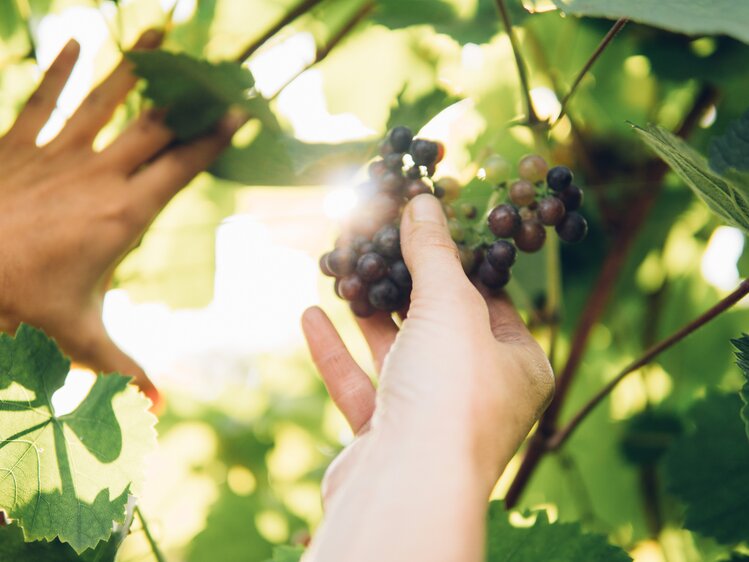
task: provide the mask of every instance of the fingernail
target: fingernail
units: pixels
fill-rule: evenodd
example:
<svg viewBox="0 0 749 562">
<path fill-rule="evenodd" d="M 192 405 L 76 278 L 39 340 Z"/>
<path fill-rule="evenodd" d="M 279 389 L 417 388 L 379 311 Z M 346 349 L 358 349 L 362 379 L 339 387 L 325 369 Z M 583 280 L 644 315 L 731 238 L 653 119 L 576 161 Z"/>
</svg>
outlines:
<svg viewBox="0 0 749 562">
<path fill-rule="evenodd" d="M 246 123 L 249 117 L 245 112 L 239 109 L 231 108 L 222 120 L 220 126 L 221 131 L 229 135 L 233 134 Z"/>
<path fill-rule="evenodd" d="M 437 198 L 430 194 L 421 194 L 414 198 L 410 203 L 410 214 L 412 219 L 416 222 L 426 222 L 445 225 L 446 219 L 440 202 Z"/>
</svg>

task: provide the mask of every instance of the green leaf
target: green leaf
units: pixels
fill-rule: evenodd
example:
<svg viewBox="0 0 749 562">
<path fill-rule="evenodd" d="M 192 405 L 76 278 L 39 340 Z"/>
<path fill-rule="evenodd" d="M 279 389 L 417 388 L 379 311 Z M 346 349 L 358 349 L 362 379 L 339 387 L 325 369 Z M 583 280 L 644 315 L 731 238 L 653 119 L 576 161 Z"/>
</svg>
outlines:
<svg viewBox="0 0 749 562">
<path fill-rule="evenodd" d="M 655 411 L 649 409 L 627 420 L 626 429 L 621 441 L 621 451 L 627 461 L 636 465 L 652 465 L 660 459 L 673 441 L 682 431 L 682 425 L 679 417 L 672 413 Z"/>
<path fill-rule="evenodd" d="M 459 102 L 461 98 L 455 97 L 442 89 L 438 88 L 412 101 L 408 100 L 404 91 L 399 94 L 389 116 L 387 128 L 391 129 L 397 126 L 408 126 L 416 133 L 426 123 L 452 104 Z"/>
<path fill-rule="evenodd" d="M 129 492 L 140 485 L 143 457 L 155 447 L 154 417 L 148 412 L 150 402 L 129 383 L 130 378 L 119 375 L 99 376 L 83 402 L 71 413 L 57 417 L 51 402 L 52 394 L 62 386 L 69 371 L 69 360 L 62 355 L 54 342 L 38 330 L 22 324 L 14 337 L 3 333 L 0 338 L 0 506 L 23 530 L 26 540 L 59 540 L 70 544 L 79 553 L 111 537 L 113 522 L 123 522 Z"/>
<path fill-rule="evenodd" d="M 686 504 L 685 528 L 716 539 L 719 543 L 728 544 L 749 540 L 749 504 L 745 501 L 749 494 L 749 447 L 744 430 L 738 416 L 742 403 L 735 394 L 711 394 L 696 403 L 689 411 L 688 418 L 694 426 L 693 430 L 675 442 L 665 458 L 665 464 L 669 490 Z"/>
<path fill-rule="evenodd" d="M 742 171 L 749 171 L 749 110 L 740 119 L 731 123 L 723 135 L 715 138 L 711 141 L 709 149 L 709 162 L 712 169 L 719 173 L 724 173 L 731 169 Z"/>
<path fill-rule="evenodd" d="M 678 137 L 660 127 L 650 126 L 643 128 L 634 125 L 635 130 L 643 139 L 702 200 L 725 222 L 749 232 L 749 193 L 741 186 L 737 186 L 733 180 L 721 176 L 710 170 L 706 159 Z"/>
<path fill-rule="evenodd" d="M 208 132 L 227 111 L 232 106 L 241 107 L 250 114 L 255 114 L 263 107 L 261 100 L 250 100 L 250 91 L 255 81 L 249 70 L 234 62 L 213 63 L 184 54 L 158 50 L 148 51 L 129 51 L 126 56 L 135 64 L 135 73 L 148 82 L 144 94 L 158 107 L 167 109 L 166 123 L 180 140 L 188 140 Z"/>
<path fill-rule="evenodd" d="M 741 370 L 746 380 L 741 390 L 740 395 L 744 405 L 741 411 L 741 416 L 744 421 L 747 437 L 749 437 L 749 335 L 743 334 L 741 338 L 731 340 L 736 349 L 736 355 L 737 363 Z"/>
<path fill-rule="evenodd" d="M 745 24 L 749 19 L 749 3 L 728 0 L 553 0 L 557 7 L 565 12 L 577 15 L 615 19 L 626 17 L 634 21 L 689 35 L 728 35 L 745 42 L 749 43 L 749 28 Z"/>
<path fill-rule="evenodd" d="M 301 546 L 281 546 L 274 549 L 273 554 L 272 562 L 299 562 L 306 549 Z"/>
<path fill-rule="evenodd" d="M 539 511 L 534 524 L 528 527 L 514 527 L 509 521 L 508 514 L 500 501 L 490 503 L 488 527 L 488 551 L 487 562 L 537 562 L 541 560 L 552 560 L 556 562 L 578 562 L 582 560 L 589 562 L 622 562 L 632 560 L 622 549 L 608 544 L 604 535 L 583 533 L 578 523 L 558 523 L 550 524 L 545 511 Z"/>
</svg>

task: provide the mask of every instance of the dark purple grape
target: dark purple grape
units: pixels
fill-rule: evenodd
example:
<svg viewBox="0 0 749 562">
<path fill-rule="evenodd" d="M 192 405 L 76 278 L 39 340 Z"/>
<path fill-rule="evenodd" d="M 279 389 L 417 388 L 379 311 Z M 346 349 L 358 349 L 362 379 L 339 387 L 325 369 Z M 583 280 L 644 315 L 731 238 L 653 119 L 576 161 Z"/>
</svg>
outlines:
<svg viewBox="0 0 749 562">
<path fill-rule="evenodd" d="M 362 251 L 362 247 L 363 247 L 370 242 L 368 238 L 361 234 L 355 234 L 351 239 L 348 245 L 358 254 L 366 253 Z"/>
<path fill-rule="evenodd" d="M 386 225 L 379 230 L 373 237 L 373 242 L 377 252 L 387 259 L 394 260 L 400 258 L 401 254 L 400 239 L 400 233 L 398 228 L 393 225 Z"/>
<path fill-rule="evenodd" d="M 510 279 L 511 275 L 509 269 L 496 269 L 487 261 L 485 261 L 480 265 L 478 275 L 480 281 L 489 289 L 497 290 L 506 286 Z"/>
<path fill-rule="evenodd" d="M 367 298 L 361 300 L 350 302 L 350 308 L 354 315 L 361 318 L 366 318 L 372 316 L 377 310 L 372 306 Z"/>
<path fill-rule="evenodd" d="M 396 151 L 389 140 L 385 140 L 380 143 L 379 151 L 380 155 L 384 157 Z"/>
<path fill-rule="evenodd" d="M 422 178 L 423 176 L 422 169 L 421 171 L 420 167 L 415 165 L 408 169 L 407 173 L 406 174 L 409 179 L 413 179 L 413 180 Z"/>
<path fill-rule="evenodd" d="M 406 186 L 405 191 L 405 196 L 409 199 L 413 198 L 420 194 L 428 193 L 432 193 L 431 188 L 427 184 L 427 183 L 420 179 L 410 181 Z"/>
<path fill-rule="evenodd" d="M 583 216 L 576 212 L 569 212 L 557 226 L 556 230 L 561 240 L 570 243 L 577 243 L 581 241 L 586 237 L 588 230 L 587 222 Z"/>
<path fill-rule="evenodd" d="M 517 250 L 513 244 L 504 240 L 499 240 L 492 244 L 488 249 L 486 253 L 486 260 L 495 270 L 509 270 L 515 262 L 517 255 Z"/>
<path fill-rule="evenodd" d="M 559 192 L 568 187 L 573 182 L 573 174 L 569 168 L 565 166 L 555 166 L 549 170 L 546 177 L 546 181 L 550 189 Z"/>
<path fill-rule="evenodd" d="M 443 199 L 446 195 L 446 191 L 443 187 L 439 185 L 435 185 L 433 195 L 439 199 Z"/>
<path fill-rule="evenodd" d="M 326 261 L 329 269 L 336 277 L 343 277 L 352 273 L 356 267 L 357 259 L 357 255 L 355 251 L 349 248 L 342 247 L 335 249 L 329 253 Z"/>
<path fill-rule="evenodd" d="M 564 218 L 566 211 L 564 204 L 558 197 L 547 197 L 538 202 L 538 217 L 545 226 L 556 226 Z"/>
<path fill-rule="evenodd" d="M 331 277 L 335 276 L 333 272 L 329 269 L 328 261 L 329 253 L 325 253 L 320 257 L 319 262 L 319 267 L 321 272 L 326 276 Z"/>
<path fill-rule="evenodd" d="M 509 191 L 510 200 L 516 205 L 521 206 L 527 206 L 534 202 L 536 194 L 534 185 L 529 180 L 519 180 L 511 184 Z"/>
<path fill-rule="evenodd" d="M 403 167 L 403 152 L 395 152 L 388 155 L 384 157 L 384 161 L 387 169 L 397 172 L 401 171 Z"/>
<path fill-rule="evenodd" d="M 416 165 L 430 166 L 434 164 L 439 154 L 439 147 L 437 143 L 428 140 L 420 139 L 414 139 L 410 147 L 410 153 Z"/>
<path fill-rule="evenodd" d="M 380 279 L 387 274 L 388 266 L 385 258 L 379 254 L 374 252 L 370 252 L 362 255 L 358 260 L 356 266 L 356 273 L 364 282 L 372 282 Z"/>
<path fill-rule="evenodd" d="M 374 245 L 371 241 L 367 241 L 366 243 L 361 246 L 358 250 L 359 254 L 362 255 L 366 253 L 373 252 L 377 251 L 376 250 Z"/>
<path fill-rule="evenodd" d="M 384 278 L 371 285 L 368 292 L 369 303 L 376 309 L 391 312 L 395 311 L 402 307 L 405 303 L 404 293 L 399 288 L 390 278 Z"/>
<path fill-rule="evenodd" d="M 574 211 L 580 208 L 583 202 L 583 191 L 577 186 L 573 184 L 569 186 L 557 194 L 557 196 L 563 203 L 567 211 Z"/>
<path fill-rule="evenodd" d="M 338 292 L 343 299 L 349 301 L 355 301 L 363 298 L 366 290 L 366 286 L 362 279 L 356 274 L 352 274 L 341 279 L 338 286 Z"/>
<path fill-rule="evenodd" d="M 488 224 L 490 229 L 494 235 L 500 238 L 507 238 L 511 237 L 520 229 L 521 219 L 517 209 L 507 204 L 503 204 L 494 208 L 491 212 L 488 218 Z"/>
<path fill-rule="evenodd" d="M 537 220 L 522 221 L 520 228 L 514 237 L 515 244 L 519 250 L 528 253 L 532 253 L 541 249 L 545 243 L 546 235 L 546 231 L 542 223 Z"/>
<path fill-rule="evenodd" d="M 378 184 L 382 192 L 393 194 L 399 194 L 405 183 L 405 179 L 400 172 L 389 170 L 379 179 Z"/>
<path fill-rule="evenodd" d="M 377 179 L 381 177 L 387 171 L 387 167 L 384 160 L 378 159 L 371 162 L 368 169 L 369 175 L 372 179 Z"/>
<path fill-rule="evenodd" d="M 412 278 L 404 261 L 398 260 L 391 264 L 390 267 L 388 276 L 396 285 L 402 289 L 410 289 L 412 285 Z"/>
<path fill-rule="evenodd" d="M 407 127 L 403 126 L 399 126 L 392 129 L 389 134 L 388 137 L 389 142 L 395 151 L 400 152 L 407 152 L 413 140 L 413 132 Z"/>
</svg>

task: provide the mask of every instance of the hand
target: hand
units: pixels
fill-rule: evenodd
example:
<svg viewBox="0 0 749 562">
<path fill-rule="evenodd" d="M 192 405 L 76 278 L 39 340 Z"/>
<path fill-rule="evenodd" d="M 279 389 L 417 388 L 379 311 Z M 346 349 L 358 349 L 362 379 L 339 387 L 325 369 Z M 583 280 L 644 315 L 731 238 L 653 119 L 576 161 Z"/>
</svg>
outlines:
<svg viewBox="0 0 749 562">
<path fill-rule="evenodd" d="M 380 374 L 378 390 L 354 361 L 328 318 L 318 307 L 306 311 L 302 323 L 314 360 L 333 399 L 350 424 L 357 438 L 329 468 L 324 485 L 327 519 L 310 552 L 309 560 L 333 561 L 480 560 L 483 544 L 483 519 L 487 499 L 494 484 L 526 434 L 548 404 L 554 391 L 553 375 L 545 355 L 526 328 L 507 298 L 478 291 L 465 276 L 438 200 L 429 195 L 419 195 L 406 207 L 401 226 L 402 251 L 414 281 L 410 310 L 400 330 L 387 314 L 358 320 Z M 465 533 L 456 528 L 456 520 L 466 524 Z M 364 518 L 360 528 L 354 521 Z"/>
<path fill-rule="evenodd" d="M 78 57 L 79 45 L 73 40 L 59 54 L 9 132 L 0 141 L 0 237 L 0 330 L 11 332 L 23 321 L 47 331 L 76 362 L 102 372 L 116 371 L 131 376 L 156 404 L 158 393 L 141 368 L 111 341 L 101 321 L 103 297 L 116 265 L 134 247 L 150 223 L 171 198 L 197 174 L 208 166 L 230 141 L 232 133 L 242 124 L 238 119 L 225 119 L 215 132 L 188 144 L 173 145 L 173 136 L 153 110 L 140 115 L 115 141 L 99 153 L 92 149 L 93 140 L 137 81 L 126 59 L 91 92 L 57 137 L 44 147 L 36 147 L 35 139 L 50 115 Z M 162 34 L 151 30 L 142 36 L 135 48 L 154 48 L 160 44 Z"/>
</svg>

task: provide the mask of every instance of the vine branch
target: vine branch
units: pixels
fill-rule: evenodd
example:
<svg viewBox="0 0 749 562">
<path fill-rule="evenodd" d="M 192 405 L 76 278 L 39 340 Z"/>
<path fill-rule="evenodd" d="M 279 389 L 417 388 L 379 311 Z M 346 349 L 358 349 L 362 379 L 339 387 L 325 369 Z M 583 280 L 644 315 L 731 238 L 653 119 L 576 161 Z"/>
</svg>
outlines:
<svg viewBox="0 0 749 562">
<path fill-rule="evenodd" d="M 624 27 L 629 22 L 628 18 L 621 18 L 615 22 L 586 62 L 582 69 L 578 73 L 570 89 L 561 102 L 561 107 L 559 115 L 555 120 L 554 124 L 558 123 L 565 115 L 567 106 L 572 96 L 573 96 L 582 80 L 611 42 L 615 37 Z"/>
<path fill-rule="evenodd" d="M 522 91 L 526 101 L 528 122 L 529 125 L 536 125 L 542 123 L 536 112 L 531 98 L 525 63 L 516 38 L 512 25 L 510 15 L 504 0 L 495 0 L 501 18 L 506 32 L 509 38 L 516 63 Z"/>
<path fill-rule="evenodd" d="M 138 517 L 141 523 L 144 534 L 155 558 L 159 562 L 166 562 L 166 558 L 164 556 L 150 531 L 149 527 L 139 507 L 137 505 L 134 510 Z"/>
<path fill-rule="evenodd" d="M 547 441 L 547 450 L 555 450 L 562 446 L 580 424 L 609 393 L 628 375 L 638 370 L 649 363 L 657 356 L 682 340 L 733 306 L 749 293 L 749 279 L 745 279 L 734 291 L 696 319 L 684 326 L 672 335 L 651 347 L 638 359 L 632 362 L 621 371 L 583 406 L 564 427 L 553 434 Z"/>
</svg>

